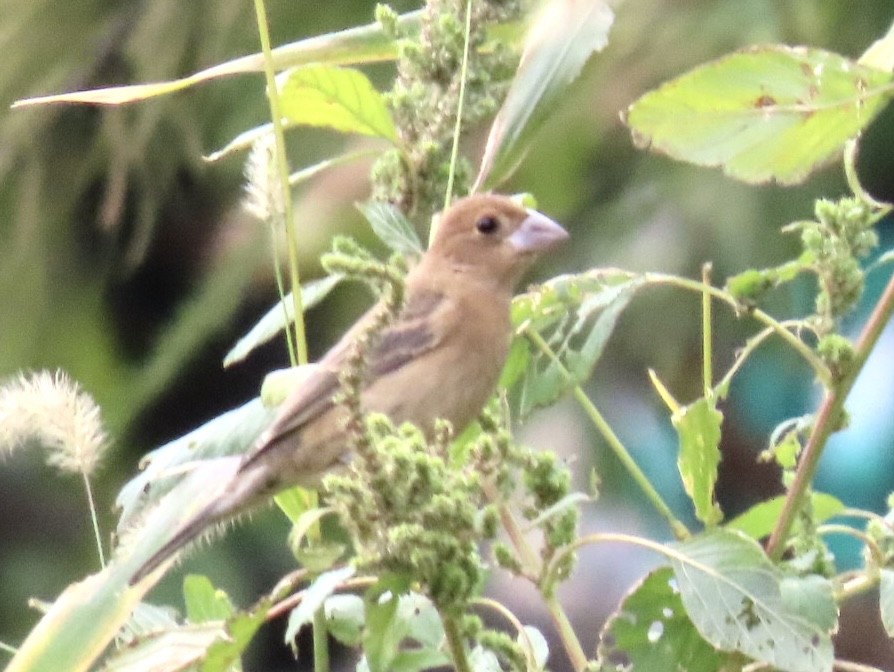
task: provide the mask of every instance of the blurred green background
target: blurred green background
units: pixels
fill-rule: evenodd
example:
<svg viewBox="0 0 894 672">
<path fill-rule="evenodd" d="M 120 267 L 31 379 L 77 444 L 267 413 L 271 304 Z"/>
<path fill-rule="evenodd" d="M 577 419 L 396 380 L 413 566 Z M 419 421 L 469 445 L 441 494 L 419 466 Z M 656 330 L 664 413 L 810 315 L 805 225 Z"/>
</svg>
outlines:
<svg viewBox="0 0 894 672">
<path fill-rule="evenodd" d="M 266 371 L 288 363 L 283 343 L 276 342 L 225 373 L 219 365 L 226 351 L 276 299 L 266 232 L 240 208 L 242 155 L 209 165 L 200 158 L 267 117 L 261 75 L 228 79 L 165 98 L 118 109 L 65 106 L 9 111 L 14 99 L 75 89 L 173 78 L 259 49 L 252 8 L 247 2 L 74 0 L 66 2 L 0 0 L 4 29 L 0 34 L 0 214 L 0 379 L 23 370 L 63 368 L 97 399 L 115 444 L 95 480 L 102 528 L 114 529 L 113 498 L 147 451 L 255 395 Z M 831 166 L 799 188 L 751 187 L 634 148 L 618 114 L 643 92 L 693 66 L 749 44 L 809 44 L 856 57 L 894 21 L 890 0 L 628 0 L 620 5 L 607 49 L 595 57 L 536 140 L 506 191 L 531 191 L 545 212 L 567 225 L 575 242 L 536 271 L 538 278 L 602 265 L 698 276 L 702 262 L 712 261 L 716 282 L 743 269 L 776 264 L 794 252 L 796 240 L 779 232 L 781 225 L 811 216 L 813 198 L 842 196 L 846 189 L 839 165 Z M 642 465 L 684 517 L 688 514 L 675 469 L 675 438 L 662 405 L 652 391 L 645 371 L 653 367 L 679 400 L 695 398 L 700 388 L 700 309 L 697 297 L 668 289 L 640 294 L 624 317 L 587 389 Z M 47 600 L 98 566 L 83 490 L 77 478 L 59 476 L 44 465 L 36 445 L 0 463 L 0 640 L 15 645 L 39 618 L 26 604 L 30 596 Z M 798 359 L 778 346 L 765 347 L 736 381 L 726 408 L 719 498 L 728 517 L 780 490 L 778 472 L 755 461 L 777 422 L 814 409 L 818 391 Z M 835 439 L 820 470 L 819 485 L 850 504 L 881 510 L 894 481 L 894 334 L 889 330 L 851 399 L 852 427 Z M 596 466 L 604 484 L 602 498 L 583 521 L 584 528 L 624 530 L 665 539 L 667 532 L 641 504 L 632 485 L 570 403 L 537 415 L 521 434 L 534 447 L 556 450 L 572 460 L 584 485 L 589 467 Z M 186 570 L 207 572 L 245 605 L 291 566 L 283 520 L 271 511 L 184 563 Z M 328 172 L 296 193 L 304 277 L 319 275 L 318 257 L 337 231 L 369 238 L 352 203 L 368 196 L 367 163 Z M 564 598 L 586 646 L 594 646 L 601 622 L 655 558 L 618 548 L 586 552 Z M 367 0 L 322 4 L 305 0 L 268 0 L 274 44 L 370 22 L 375 4 Z M 894 670 L 894 649 L 880 628 L 871 595 L 845 607 L 838 655 Z M 880 117 L 864 139 L 860 176 L 875 195 L 894 201 L 893 110 Z M 363 308 L 368 296 L 346 285 L 307 316 L 311 351 L 320 354 Z M 324 132 L 299 132 L 291 138 L 291 167 L 307 165 L 356 142 Z M 253 647 L 247 669 L 296 669 L 281 641 L 282 624 L 272 624 Z M 722 371 L 753 326 L 717 309 L 716 368 Z M 802 315 L 811 307 L 813 286 L 807 280 L 772 296 L 768 307 L 778 316 Z M 549 629 L 534 596 L 496 576 L 492 584 L 528 620 Z M 888 277 L 886 271 L 872 273 L 863 304 L 869 308 Z M 158 600 L 178 604 L 179 572 L 156 592 Z M 391 66 L 376 66 L 370 73 L 383 88 L 390 82 Z M 482 127 L 465 149 L 477 158 L 487 130 Z M 843 568 L 860 561 L 852 548 L 840 546 Z M 891 222 L 881 223 L 883 249 L 894 244 Z M 392 3 L 399 12 L 418 7 L 406 1 Z M 563 669 L 558 650 L 551 667 Z"/>
</svg>

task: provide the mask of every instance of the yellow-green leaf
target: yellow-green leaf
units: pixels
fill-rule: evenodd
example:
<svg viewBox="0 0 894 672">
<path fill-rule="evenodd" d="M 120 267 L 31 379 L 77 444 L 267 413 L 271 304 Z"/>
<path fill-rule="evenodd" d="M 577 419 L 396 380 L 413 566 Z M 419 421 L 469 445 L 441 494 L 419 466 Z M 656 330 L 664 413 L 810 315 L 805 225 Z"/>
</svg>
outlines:
<svg viewBox="0 0 894 672">
<path fill-rule="evenodd" d="M 354 133 L 384 138 L 392 141 L 396 140 L 396 128 L 382 96 L 363 73 L 356 69 L 316 64 L 292 69 L 277 78 L 281 99 L 282 112 L 288 123 L 330 128 L 341 132 Z"/>
<path fill-rule="evenodd" d="M 847 140 L 855 136 L 871 122 L 894 92 L 891 73 L 864 66 L 836 54 L 824 50 L 771 45 L 734 53 L 699 67 L 643 96 L 629 108 L 626 120 L 637 144 L 694 164 L 721 168 L 730 176 L 752 184 L 774 180 L 783 184 L 799 183 L 817 168 L 838 156 Z"/>
</svg>

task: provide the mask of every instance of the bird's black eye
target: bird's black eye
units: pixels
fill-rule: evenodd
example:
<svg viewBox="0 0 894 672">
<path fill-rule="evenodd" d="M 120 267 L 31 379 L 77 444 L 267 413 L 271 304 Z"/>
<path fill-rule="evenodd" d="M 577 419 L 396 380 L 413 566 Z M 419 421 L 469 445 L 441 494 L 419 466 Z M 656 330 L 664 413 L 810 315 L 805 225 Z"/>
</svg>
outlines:
<svg viewBox="0 0 894 672">
<path fill-rule="evenodd" d="M 496 232 L 499 228 L 499 221 L 493 216 L 486 215 L 480 218 L 476 223 L 476 228 L 481 234 L 490 235 Z"/>
</svg>

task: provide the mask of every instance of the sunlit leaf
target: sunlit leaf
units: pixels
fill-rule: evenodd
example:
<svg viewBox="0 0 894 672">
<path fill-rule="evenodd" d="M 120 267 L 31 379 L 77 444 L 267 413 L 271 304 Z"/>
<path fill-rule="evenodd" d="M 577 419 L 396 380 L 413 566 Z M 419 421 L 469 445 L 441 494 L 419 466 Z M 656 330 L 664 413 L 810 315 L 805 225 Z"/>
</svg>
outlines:
<svg viewBox="0 0 894 672">
<path fill-rule="evenodd" d="M 601 0 L 554 0 L 544 3 L 541 11 L 532 18 L 520 63 L 505 101 L 492 125 L 474 190 L 487 182 L 492 184 L 506 177 L 520 160 L 527 140 L 568 94 L 569 88 L 592 53 L 605 47 L 614 16 L 607 4 Z"/>
<path fill-rule="evenodd" d="M 631 670 L 646 672 L 714 672 L 723 669 L 723 663 L 728 657 L 703 639 L 686 613 L 671 568 L 663 567 L 652 572 L 630 591 L 622 601 L 617 611 L 606 623 L 601 633 L 598 653 L 600 661 L 616 666 L 627 664 Z"/>
<path fill-rule="evenodd" d="M 379 137 L 392 141 L 396 140 L 396 130 L 393 120 L 381 94 L 375 89 L 366 75 L 357 69 L 319 64 L 313 64 L 292 69 L 277 77 L 282 113 L 289 124 L 329 128 L 337 131 Z"/>
<path fill-rule="evenodd" d="M 720 650 L 737 651 L 784 672 L 828 672 L 832 671 L 833 653 L 832 642 L 828 632 L 789 607 L 783 598 L 781 584 L 783 578 L 780 571 L 771 563 L 757 543 L 741 534 L 726 530 L 715 529 L 684 541 L 670 545 L 670 557 L 683 603 L 690 618 L 705 639 Z"/>
<path fill-rule="evenodd" d="M 183 592 L 187 618 L 192 623 L 203 623 L 211 621 L 222 621 L 232 616 L 234 612 L 234 607 L 228 595 L 223 590 L 215 588 L 207 576 L 191 574 L 185 577 L 183 581 Z"/>
<path fill-rule="evenodd" d="M 755 540 L 762 539 L 771 533 L 782 511 L 785 499 L 782 495 L 772 499 L 756 504 L 735 518 L 725 523 L 727 528 L 739 530 Z M 812 518 L 815 523 L 821 523 L 841 512 L 845 507 L 843 503 L 835 497 L 825 493 L 815 492 L 811 494 Z"/>
<path fill-rule="evenodd" d="M 875 41 L 861 56 L 858 61 L 860 64 L 890 72 L 894 69 L 894 24 L 893 22 L 885 36 Z"/>
<path fill-rule="evenodd" d="M 774 180 L 787 185 L 801 182 L 815 169 L 839 155 L 846 141 L 866 127 L 892 95 L 892 74 L 864 66 L 833 53 L 817 49 L 769 45 L 734 53 L 695 69 L 643 96 L 629 108 L 626 120 L 637 144 L 701 166 L 720 166 L 728 175 L 752 184 Z"/>
<path fill-rule="evenodd" d="M 713 401 L 702 398 L 673 414 L 671 419 L 679 437 L 678 466 L 686 492 L 692 500 L 697 518 L 709 526 L 722 521 L 722 514 L 714 498 L 714 489 L 717 478 L 717 470 L 720 459 L 719 443 L 721 436 L 721 425 L 723 417 Z"/>
<path fill-rule="evenodd" d="M 226 355 L 223 362 L 225 368 L 243 360 L 255 349 L 273 338 L 288 325 L 294 321 L 294 303 L 290 292 L 284 299 L 273 306 L 248 333 L 241 338 Z M 343 278 L 339 275 L 329 275 L 321 279 L 309 281 L 302 286 L 301 292 L 303 309 L 308 310 L 322 301 Z"/>
</svg>

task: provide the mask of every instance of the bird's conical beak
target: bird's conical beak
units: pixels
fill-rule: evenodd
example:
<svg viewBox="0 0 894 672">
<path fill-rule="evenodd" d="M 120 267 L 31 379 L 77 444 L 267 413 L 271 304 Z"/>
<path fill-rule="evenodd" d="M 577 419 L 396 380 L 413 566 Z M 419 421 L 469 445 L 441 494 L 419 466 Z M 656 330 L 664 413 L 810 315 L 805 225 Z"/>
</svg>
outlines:
<svg viewBox="0 0 894 672">
<path fill-rule="evenodd" d="M 551 249 L 568 239 L 569 235 L 563 227 L 544 215 L 534 210 L 528 209 L 528 215 L 522 222 L 518 229 L 509 236 L 508 240 L 517 251 L 528 253 L 540 253 Z"/>
</svg>

